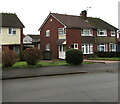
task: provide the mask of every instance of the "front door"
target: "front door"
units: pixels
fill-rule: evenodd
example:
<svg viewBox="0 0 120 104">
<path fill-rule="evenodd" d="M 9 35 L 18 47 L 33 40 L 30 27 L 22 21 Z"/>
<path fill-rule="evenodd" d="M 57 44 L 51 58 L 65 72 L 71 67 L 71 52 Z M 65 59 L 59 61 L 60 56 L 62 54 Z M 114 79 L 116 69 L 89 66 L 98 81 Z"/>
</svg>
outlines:
<svg viewBox="0 0 120 104">
<path fill-rule="evenodd" d="M 65 59 L 66 49 L 66 45 L 64 44 L 60 45 L 59 46 L 59 59 Z"/>
</svg>

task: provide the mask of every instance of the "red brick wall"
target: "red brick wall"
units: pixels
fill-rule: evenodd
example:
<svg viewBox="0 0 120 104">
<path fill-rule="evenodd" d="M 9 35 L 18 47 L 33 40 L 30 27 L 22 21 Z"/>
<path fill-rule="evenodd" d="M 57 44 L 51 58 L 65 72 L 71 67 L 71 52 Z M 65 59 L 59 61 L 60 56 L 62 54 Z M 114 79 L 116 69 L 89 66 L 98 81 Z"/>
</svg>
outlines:
<svg viewBox="0 0 120 104">
<path fill-rule="evenodd" d="M 111 35 L 111 31 L 109 30 L 107 30 L 107 36 L 110 37 Z"/>
<path fill-rule="evenodd" d="M 5 45 L 7 46 L 3 46 L 2 44 L 2 51 L 8 50 L 9 48 L 9 46 Z"/>
<path fill-rule="evenodd" d="M 93 52 L 97 52 L 97 44 L 95 44 L 97 43 L 93 44 Z M 93 36 L 96 37 L 97 35 L 97 29 L 93 29 Z"/>
<path fill-rule="evenodd" d="M 46 49 L 46 44 L 50 44 L 51 49 L 52 53 L 52 57 L 54 58 L 58 58 L 58 48 L 57 44 L 58 38 L 58 28 L 63 28 L 64 26 L 54 18 L 55 17 L 50 16 L 46 23 L 42 28 L 40 34 L 40 43 L 41 51 L 45 51 Z M 46 37 L 46 30 L 50 30 L 50 37 Z M 52 19 L 51 23 L 50 20 L 50 19 Z"/>
<path fill-rule="evenodd" d="M 81 36 L 81 29 L 66 29 L 66 34 L 67 32 L 66 37 L 67 38 L 66 45 L 67 45 L 66 48 L 69 49 L 70 49 L 71 44 L 76 43 L 78 43 L 78 48 L 81 49 L 82 42 L 81 44 L 82 41 Z"/>
</svg>

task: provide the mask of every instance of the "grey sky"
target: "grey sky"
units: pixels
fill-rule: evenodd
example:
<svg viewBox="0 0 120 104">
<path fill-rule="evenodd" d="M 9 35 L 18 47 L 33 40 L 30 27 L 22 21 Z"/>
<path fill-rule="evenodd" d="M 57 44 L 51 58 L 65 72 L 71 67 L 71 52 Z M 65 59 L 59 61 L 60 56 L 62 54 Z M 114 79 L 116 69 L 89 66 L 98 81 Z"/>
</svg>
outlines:
<svg viewBox="0 0 120 104">
<path fill-rule="evenodd" d="M 38 29 L 45 19 L 49 13 L 50 11 L 54 13 L 59 13 L 64 14 L 64 13 L 72 15 L 78 15 L 82 12 L 81 11 L 86 9 L 86 8 L 91 6 L 91 7 L 88 11 L 88 16 L 97 17 L 101 18 L 102 19 L 116 27 L 118 27 L 118 4 L 119 0 L 3 0 L 1 1 L 0 12 L 7 12 L 16 13 L 25 26 L 24 33 L 25 34 L 32 34 L 32 33 L 36 34 L 40 33 L 38 31 Z"/>
</svg>

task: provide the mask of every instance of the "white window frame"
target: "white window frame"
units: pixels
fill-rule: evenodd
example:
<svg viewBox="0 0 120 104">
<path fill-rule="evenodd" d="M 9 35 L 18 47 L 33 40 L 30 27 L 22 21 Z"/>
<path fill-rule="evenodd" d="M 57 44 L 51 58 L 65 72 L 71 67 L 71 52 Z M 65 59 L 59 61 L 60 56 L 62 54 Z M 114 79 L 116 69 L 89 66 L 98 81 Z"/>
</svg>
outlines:
<svg viewBox="0 0 120 104">
<path fill-rule="evenodd" d="M 108 51 L 107 46 L 108 48 L 107 44 L 98 44 L 98 51 L 100 52 L 107 52 Z M 104 47 L 104 50 L 102 51 L 102 47 Z"/>
<path fill-rule="evenodd" d="M 60 45 L 59 46 L 59 52 L 66 52 L 66 45 L 64 44 Z"/>
<path fill-rule="evenodd" d="M 66 28 L 58 28 L 58 35 L 66 35 Z"/>
<path fill-rule="evenodd" d="M 78 49 L 78 43 L 74 43 L 70 45 L 73 45 L 73 49 Z M 71 46 L 71 48 L 72 48 L 72 47 Z"/>
<path fill-rule="evenodd" d="M 115 43 L 110 43 L 109 46 L 110 51 L 112 52 L 116 52 L 116 45 Z M 115 45 L 115 48 L 113 49 L 114 46 L 112 46 L 112 50 L 111 48 L 111 44 L 112 45 Z"/>
<path fill-rule="evenodd" d="M 78 49 L 78 43 L 75 43 L 74 45 L 74 49 Z"/>
<path fill-rule="evenodd" d="M 81 31 L 82 35 L 83 36 L 93 36 L 93 30 L 91 29 L 82 29 L 82 33 Z M 88 34 L 85 33 L 88 32 Z"/>
<path fill-rule="evenodd" d="M 40 43 L 38 43 L 38 49 L 40 49 Z"/>
<path fill-rule="evenodd" d="M 16 35 L 16 29 L 14 28 L 8 28 L 8 35 L 12 35 Z M 9 33 L 9 29 L 11 29 L 11 34 Z M 15 30 L 15 34 L 14 33 Z"/>
<path fill-rule="evenodd" d="M 83 54 L 93 54 L 93 44 L 82 44 L 82 48 Z"/>
<path fill-rule="evenodd" d="M 46 30 L 46 37 L 50 37 L 50 30 Z"/>
<path fill-rule="evenodd" d="M 50 51 L 50 44 L 46 44 L 46 51 Z"/>
<path fill-rule="evenodd" d="M 105 29 L 98 29 L 97 32 L 97 36 L 107 36 L 107 30 Z M 99 33 L 101 32 L 105 33 L 102 35 Z"/>
<path fill-rule="evenodd" d="M 111 36 L 115 36 L 116 35 L 115 31 L 112 30 L 111 32 Z"/>
</svg>

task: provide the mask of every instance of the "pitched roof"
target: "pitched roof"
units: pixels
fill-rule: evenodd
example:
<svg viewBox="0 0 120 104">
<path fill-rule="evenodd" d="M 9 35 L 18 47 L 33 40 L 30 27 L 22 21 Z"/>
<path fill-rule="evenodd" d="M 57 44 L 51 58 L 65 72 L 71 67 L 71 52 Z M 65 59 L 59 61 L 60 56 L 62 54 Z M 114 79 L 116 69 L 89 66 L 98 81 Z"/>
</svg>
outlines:
<svg viewBox="0 0 120 104">
<path fill-rule="evenodd" d="M 28 34 L 28 37 L 29 35 L 32 39 L 32 42 L 39 42 L 40 40 L 40 35 Z"/>
<path fill-rule="evenodd" d="M 11 27 L 20 28 L 24 28 L 25 27 L 18 17 L 17 16 L 16 14 L 8 13 L 0 13 L 0 17 L 2 17 L 2 27 Z"/>
<path fill-rule="evenodd" d="M 49 14 L 58 20 L 68 28 L 82 28 L 86 29 L 84 28 L 88 29 L 86 28 L 101 29 L 116 30 L 117 28 L 113 26 L 99 18 L 87 17 L 87 20 L 83 19 L 82 16 L 69 15 L 63 14 L 51 13 Z M 42 27 L 44 24 L 44 22 L 41 27 L 42 29 Z"/>
</svg>

